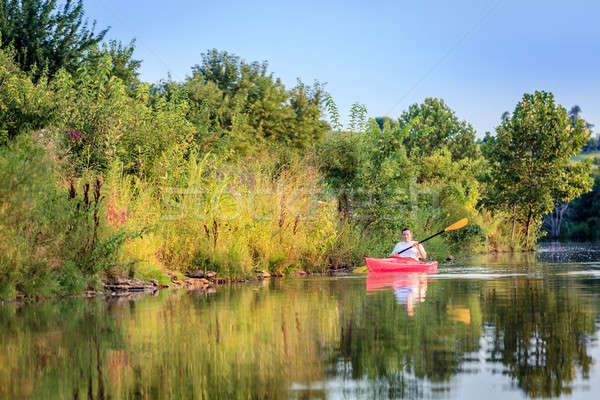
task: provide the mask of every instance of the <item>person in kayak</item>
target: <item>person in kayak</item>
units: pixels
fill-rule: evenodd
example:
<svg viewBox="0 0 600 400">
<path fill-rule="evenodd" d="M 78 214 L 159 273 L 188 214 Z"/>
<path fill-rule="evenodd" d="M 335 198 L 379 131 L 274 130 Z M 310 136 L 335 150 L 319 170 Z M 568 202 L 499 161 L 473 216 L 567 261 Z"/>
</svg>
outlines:
<svg viewBox="0 0 600 400">
<path fill-rule="evenodd" d="M 409 257 L 414 259 L 418 261 L 420 259 L 427 259 L 427 254 L 425 250 L 422 245 L 415 241 L 413 241 L 413 234 L 411 230 L 407 227 L 402 230 L 403 241 L 396 244 L 392 252 L 391 256 L 398 255 L 398 252 L 410 247 L 410 249 L 403 252 L 398 256 L 403 257 Z"/>
</svg>

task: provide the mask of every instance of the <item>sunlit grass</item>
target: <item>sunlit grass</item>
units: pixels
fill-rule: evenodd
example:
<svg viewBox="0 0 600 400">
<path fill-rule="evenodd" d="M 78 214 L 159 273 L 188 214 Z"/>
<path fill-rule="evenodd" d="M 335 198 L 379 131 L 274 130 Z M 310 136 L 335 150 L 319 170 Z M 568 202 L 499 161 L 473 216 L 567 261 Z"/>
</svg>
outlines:
<svg viewBox="0 0 600 400">
<path fill-rule="evenodd" d="M 340 219 L 334 202 L 320 197 L 320 174 L 307 163 L 274 169 L 268 164 L 270 160 L 251 160 L 248 165 L 235 166 L 222 164 L 210 156 L 202 158 L 193 157 L 170 175 L 178 178 L 162 184 L 158 182 L 146 182 L 123 175 L 119 164 L 114 165 L 109 176 L 108 202 L 117 215 L 122 215 L 123 227 L 132 231 L 147 228 L 152 232 L 131 242 L 123 247 L 123 261 L 136 262 L 132 267 L 135 275 L 157 278 L 162 268 L 184 271 L 199 269 L 216 271 L 221 275 L 237 278 L 251 275 L 258 269 L 274 273 L 288 273 L 295 270 L 322 271 L 332 265 L 342 265 L 356 260 L 357 236 L 350 225 Z"/>
</svg>

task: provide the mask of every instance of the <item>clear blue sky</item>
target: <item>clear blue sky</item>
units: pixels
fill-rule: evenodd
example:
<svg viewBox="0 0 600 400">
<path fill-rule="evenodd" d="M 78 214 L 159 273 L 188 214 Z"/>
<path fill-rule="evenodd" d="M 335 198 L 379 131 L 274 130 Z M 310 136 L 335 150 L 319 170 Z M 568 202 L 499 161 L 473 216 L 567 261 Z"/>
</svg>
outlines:
<svg viewBox="0 0 600 400">
<path fill-rule="evenodd" d="M 347 116 L 351 103 L 358 102 L 366 104 L 370 116 L 386 115 L 396 117 L 411 104 L 429 97 L 442 97 L 460 117 L 473 124 L 480 136 L 497 125 L 503 110 L 512 111 L 524 92 L 552 90 L 558 102 L 568 108 L 575 104 L 581 106 L 583 117 L 600 131 L 600 3 L 593 1 L 536 0 L 476 1 L 274 1 L 124 0 L 84 0 L 87 17 L 97 20 L 98 28 L 112 26 L 106 37 L 127 43 L 133 38 L 137 39 L 136 58 L 143 60 L 140 78 L 153 83 L 169 75 L 180 82 L 201 59 L 200 54 L 211 48 L 232 52 L 247 61 L 269 61 L 270 70 L 288 86 L 294 85 L 298 77 L 308 84 L 315 80 L 326 83 L 343 116 Z"/>
</svg>

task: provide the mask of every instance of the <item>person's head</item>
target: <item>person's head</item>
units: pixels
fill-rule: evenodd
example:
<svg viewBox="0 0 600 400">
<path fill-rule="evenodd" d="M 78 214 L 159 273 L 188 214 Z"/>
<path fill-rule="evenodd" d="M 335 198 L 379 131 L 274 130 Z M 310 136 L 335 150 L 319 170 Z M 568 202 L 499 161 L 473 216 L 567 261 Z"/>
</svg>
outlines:
<svg viewBox="0 0 600 400">
<path fill-rule="evenodd" d="M 413 234 L 411 230 L 407 227 L 405 227 L 402 231 L 402 235 L 403 239 L 405 242 L 409 242 L 413 240 Z"/>
</svg>

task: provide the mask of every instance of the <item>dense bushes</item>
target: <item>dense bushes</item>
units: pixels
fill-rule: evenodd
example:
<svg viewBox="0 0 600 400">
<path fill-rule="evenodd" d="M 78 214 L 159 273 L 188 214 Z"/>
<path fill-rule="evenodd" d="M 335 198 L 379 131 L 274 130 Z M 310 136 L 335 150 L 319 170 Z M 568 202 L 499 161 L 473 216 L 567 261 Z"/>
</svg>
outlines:
<svg viewBox="0 0 600 400">
<path fill-rule="evenodd" d="M 119 265 L 117 261 L 120 246 L 126 239 L 125 235 L 117 230 L 108 229 L 104 222 L 102 183 L 98 178 L 91 183 L 84 178 L 72 183 L 69 190 L 59 183 L 55 165 L 43 148 L 24 134 L 15 139 L 7 146 L 0 148 L 0 298 L 12 298 L 17 292 L 26 297 L 36 297 L 79 292 L 98 283 L 102 273 L 118 270 Z"/>
<path fill-rule="evenodd" d="M 600 241 L 600 157 L 594 158 L 594 184 L 591 192 L 585 194 L 569 203 L 564 218 L 560 235 L 563 239 L 579 241 Z"/>
<path fill-rule="evenodd" d="M 227 125 L 213 115 L 203 121 L 198 99 L 185 85 L 168 82 L 158 89 L 141 83 L 137 88 L 128 87 L 114 74 L 112 60 L 105 55 L 88 58 L 74 75 L 60 69 L 49 83 L 42 79 L 36 84 L 12 63 L 10 54 L 2 51 L 0 60 L 2 121 L 2 215 L 2 298 L 11 298 L 18 294 L 29 297 L 78 292 L 111 273 L 155 278 L 166 283 L 165 268 L 184 271 L 199 268 L 215 270 L 223 275 L 240 277 L 252 274 L 255 267 L 279 273 L 299 269 L 322 270 L 329 265 L 339 265 L 353 261 L 350 242 L 353 230 L 338 220 L 334 203 L 317 199 L 320 176 L 307 160 L 291 165 L 289 156 L 274 158 L 261 150 L 261 145 L 303 147 L 322 134 L 325 124 L 320 121 L 319 88 L 301 84 L 289 91 L 257 64 L 237 63 L 242 71 L 234 93 L 215 93 L 224 105 L 208 109 L 212 112 L 224 107 L 233 121 L 246 121 L 247 125 Z M 277 114 L 271 106 L 280 110 L 286 116 L 277 123 Z M 211 145 L 215 133 L 218 146 Z"/>
<path fill-rule="evenodd" d="M 54 114 L 54 108 L 48 92 L 47 82 L 43 79 L 34 85 L 28 75 L 21 71 L 13 61 L 13 52 L 0 50 L 0 146 L 6 143 L 21 132 L 31 130 L 43 128 L 51 119 Z"/>
</svg>

